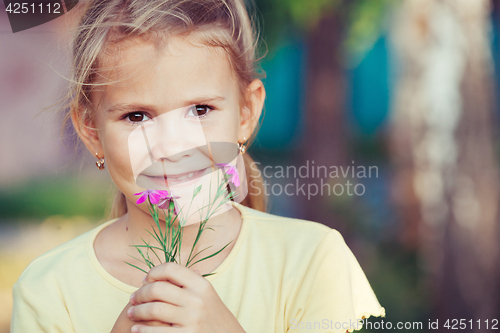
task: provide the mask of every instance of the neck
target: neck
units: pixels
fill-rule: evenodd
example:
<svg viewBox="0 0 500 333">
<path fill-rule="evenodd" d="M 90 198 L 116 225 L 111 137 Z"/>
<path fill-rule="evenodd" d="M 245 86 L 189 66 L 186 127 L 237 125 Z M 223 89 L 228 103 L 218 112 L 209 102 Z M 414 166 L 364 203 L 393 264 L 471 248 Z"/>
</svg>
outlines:
<svg viewBox="0 0 500 333">
<path fill-rule="evenodd" d="M 204 230 L 196 245 L 192 251 L 191 258 L 202 249 L 212 246 L 212 248 L 199 254 L 193 262 L 217 251 L 232 240 L 234 242 L 241 223 L 241 214 L 231 203 L 227 203 L 228 206 L 226 210 L 213 216 L 205 223 Z M 154 247 L 159 245 L 157 241 L 148 231 L 154 234 L 153 226 L 158 233 L 158 228 L 149 212 L 142 210 L 135 204 L 127 199 L 127 206 L 128 212 L 123 218 L 123 227 L 125 235 L 123 240 L 128 248 L 126 253 L 142 260 L 142 258 L 136 249 L 132 245 L 145 245 L 143 240 Z M 181 259 L 181 264 L 185 265 L 197 236 L 199 231 L 201 220 L 183 227 L 180 253 Z M 159 225 L 164 233 L 166 224 L 160 215 Z M 150 259 L 156 265 L 160 263 L 154 254 L 150 252 Z M 163 262 L 164 256 L 163 252 L 159 250 L 154 250 Z M 146 254 L 146 248 L 141 248 L 144 254 Z"/>
</svg>

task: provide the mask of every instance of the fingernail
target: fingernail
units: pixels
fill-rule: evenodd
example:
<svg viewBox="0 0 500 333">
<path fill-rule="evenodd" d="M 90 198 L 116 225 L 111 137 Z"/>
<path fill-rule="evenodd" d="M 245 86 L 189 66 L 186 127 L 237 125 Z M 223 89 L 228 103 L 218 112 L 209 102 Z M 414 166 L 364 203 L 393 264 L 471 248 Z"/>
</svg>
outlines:
<svg viewBox="0 0 500 333">
<path fill-rule="evenodd" d="M 137 326 L 133 326 L 131 329 L 131 332 L 134 333 L 138 333 L 139 331 L 138 327 Z"/>
<path fill-rule="evenodd" d="M 133 308 L 133 306 L 129 308 L 127 312 L 128 317 L 131 318 L 132 318 Z"/>
</svg>

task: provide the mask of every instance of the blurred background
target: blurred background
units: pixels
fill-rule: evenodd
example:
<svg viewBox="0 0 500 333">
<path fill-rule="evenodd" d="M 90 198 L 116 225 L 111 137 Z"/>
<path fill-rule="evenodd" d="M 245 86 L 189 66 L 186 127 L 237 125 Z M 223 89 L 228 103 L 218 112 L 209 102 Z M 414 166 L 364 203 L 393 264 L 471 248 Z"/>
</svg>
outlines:
<svg viewBox="0 0 500 333">
<path fill-rule="evenodd" d="M 391 322 L 423 322 L 423 329 L 412 330 L 426 333 L 429 320 L 466 319 L 468 333 L 479 331 L 477 321 L 481 321 L 481 332 L 489 331 L 485 325 L 500 319 L 499 142 L 498 129 L 500 68 L 500 5 L 496 0 L 256 0 L 264 57 L 261 63 L 267 95 L 262 127 L 248 152 L 261 166 L 269 195 L 269 213 L 317 221 L 339 230 L 358 259 L 387 315 L 383 320 Z M 41 254 L 105 221 L 113 191 L 113 185 L 108 173 L 99 171 L 90 153 L 75 148 L 76 138 L 68 131 L 61 133 L 61 116 L 53 106 L 64 95 L 68 73 L 67 30 L 78 15 L 78 8 L 59 19 L 13 35 L 4 8 L 0 5 L 0 175 L 0 305 L 0 332 L 8 332 L 12 303 L 11 287 L 29 262 Z M 309 175 L 286 174 L 287 168 L 309 170 Z M 383 318 L 369 318 L 374 324 Z"/>
</svg>

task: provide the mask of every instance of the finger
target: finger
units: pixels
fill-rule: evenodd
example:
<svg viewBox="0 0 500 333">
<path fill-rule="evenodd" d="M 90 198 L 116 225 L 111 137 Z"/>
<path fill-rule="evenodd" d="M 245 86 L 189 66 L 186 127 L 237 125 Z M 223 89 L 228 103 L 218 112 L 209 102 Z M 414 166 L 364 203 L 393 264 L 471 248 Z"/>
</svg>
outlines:
<svg viewBox="0 0 500 333">
<path fill-rule="evenodd" d="M 186 305 L 183 301 L 186 297 L 186 290 L 182 288 L 167 281 L 156 281 L 140 288 L 131 295 L 130 301 L 132 305 L 136 305 L 148 302 L 158 301 L 162 301 L 168 303 L 179 306 Z"/>
<path fill-rule="evenodd" d="M 142 325 L 136 325 L 132 326 L 131 331 L 133 333 L 177 333 L 182 332 L 182 327 L 180 326 L 171 326 L 165 325 L 157 327 L 148 326 L 144 325 L 140 324 Z"/>
<path fill-rule="evenodd" d="M 160 265 L 152 267 L 148 273 L 145 278 L 145 284 L 151 283 L 155 281 L 163 280 L 167 280 L 181 287 L 186 287 L 192 289 L 199 283 L 200 276 L 195 273 L 187 267 L 180 265 L 174 262 L 165 262 Z"/>
<path fill-rule="evenodd" d="M 139 321 L 138 320 L 137 325 L 152 326 L 171 327 L 182 327 L 181 325 L 175 324 L 167 323 L 156 321 Z"/>
<path fill-rule="evenodd" d="M 169 327 L 173 325 L 169 323 L 166 323 L 158 321 L 138 321 L 141 325 L 152 326 L 167 326 Z"/>
<path fill-rule="evenodd" d="M 127 314 L 130 319 L 134 321 L 157 321 L 165 323 L 177 324 L 181 324 L 182 314 L 181 308 L 177 306 L 170 304 L 162 302 L 150 302 L 130 307 Z"/>
<path fill-rule="evenodd" d="M 194 270 L 194 272 L 200 275 L 201 275 L 200 271 L 198 270 Z"/>
</svg>

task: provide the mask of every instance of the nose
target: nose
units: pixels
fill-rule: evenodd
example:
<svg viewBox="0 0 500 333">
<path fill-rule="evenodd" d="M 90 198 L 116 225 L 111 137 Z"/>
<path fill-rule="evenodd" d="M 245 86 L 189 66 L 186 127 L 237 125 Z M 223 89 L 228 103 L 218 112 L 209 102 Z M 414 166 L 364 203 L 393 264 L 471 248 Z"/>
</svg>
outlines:
<svg viewBox="0 0 500 333">
<path fill-rule="evenodd" d="M 145 134 L 150 146 L 150 156 L 153 163 L 157 161 L 166 160 L 172 162 L 176 162 L 185 157 L 193 154 L 194 148 L 206 145 L 206 141 L 202 126 L 197 122 L 184 118 L 185 108 L 169 111 L 158 116 L 153 119 L 153 125 L 146 129 Z"/>
</svg>

